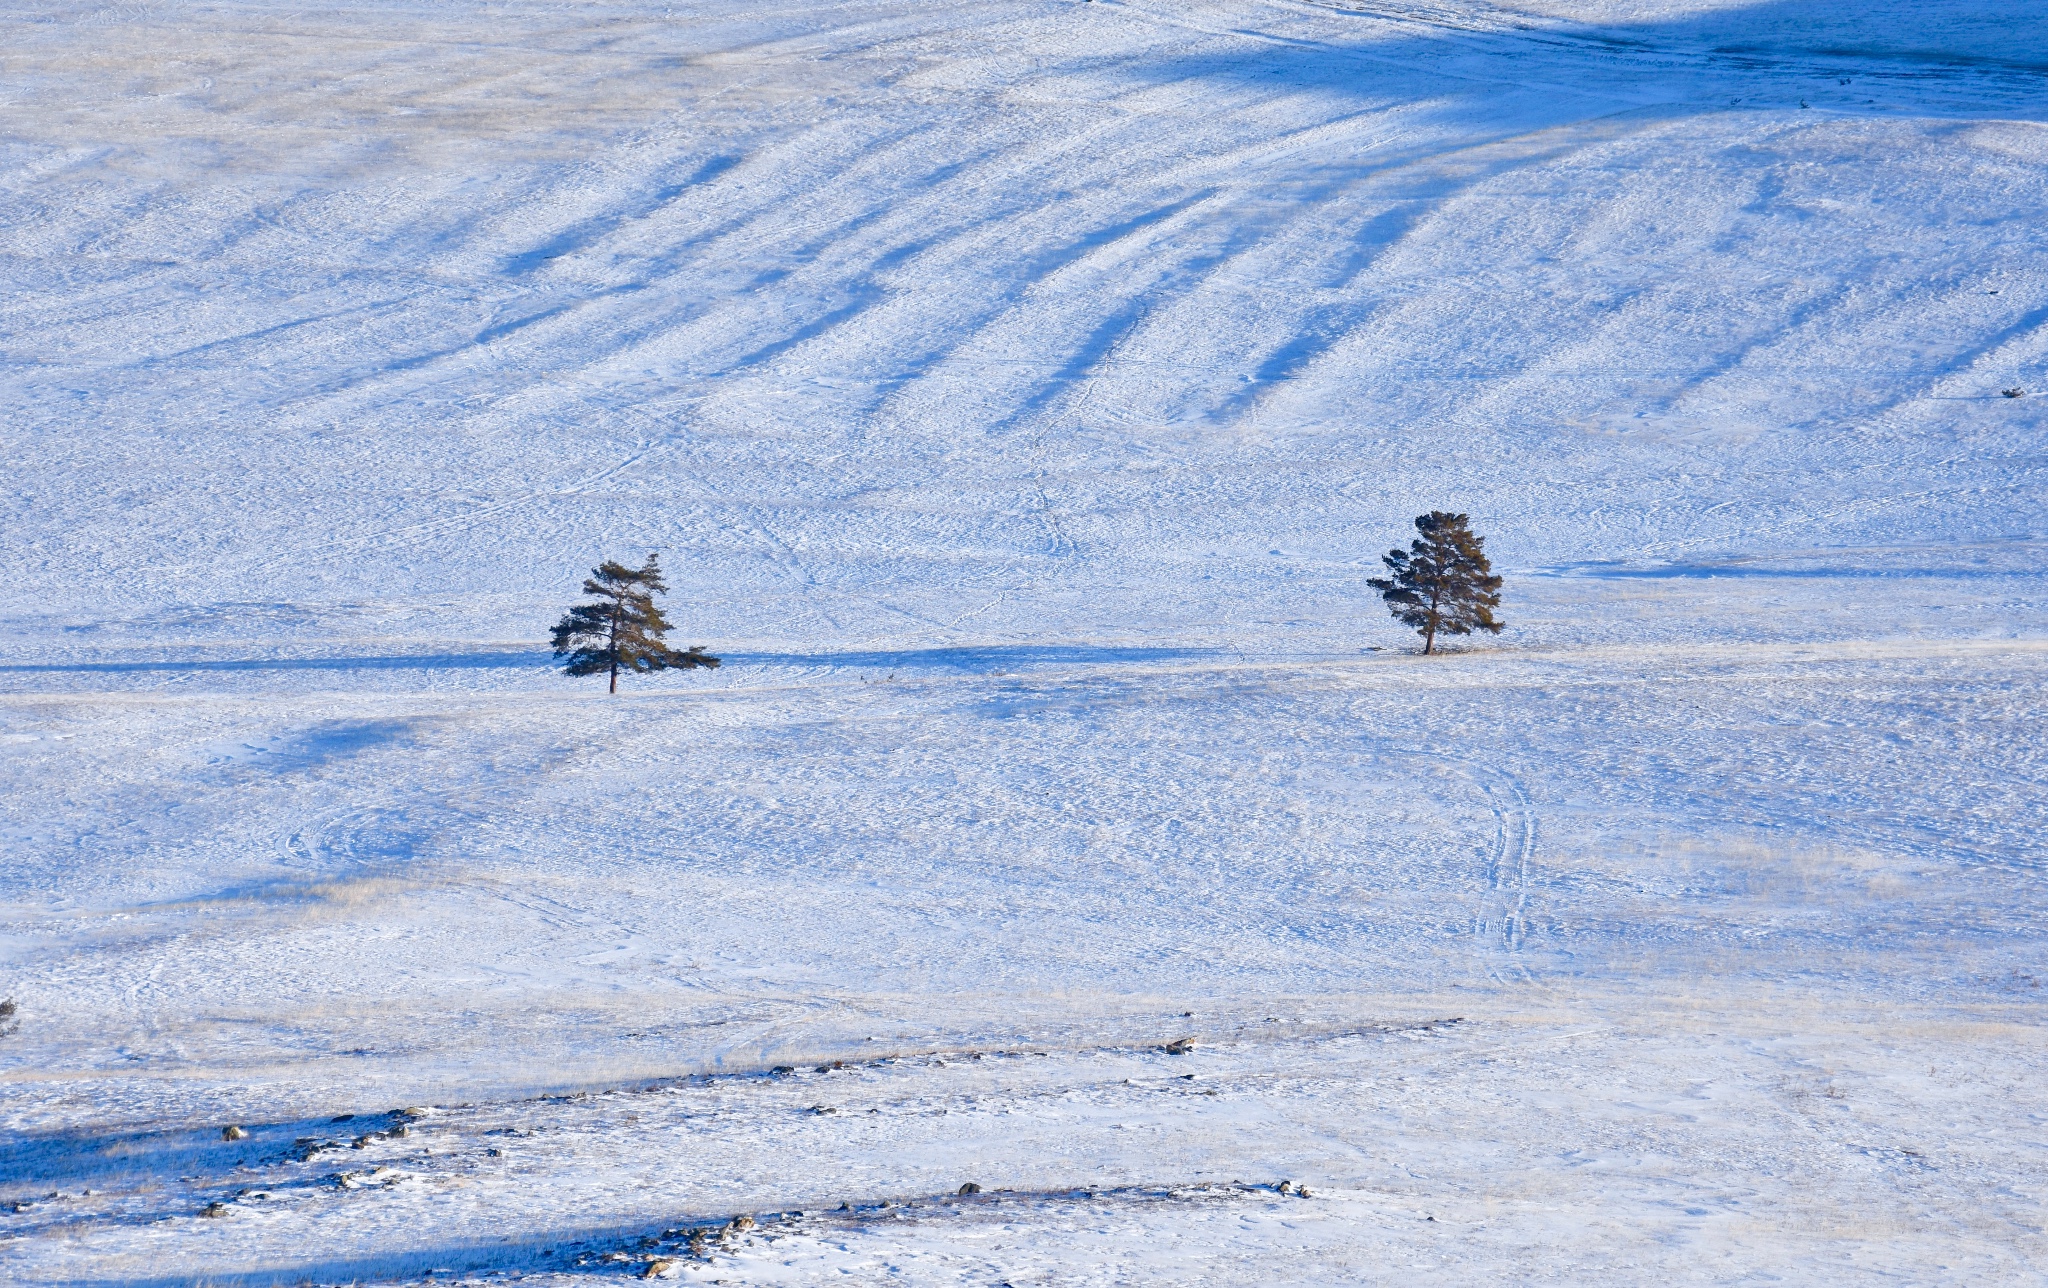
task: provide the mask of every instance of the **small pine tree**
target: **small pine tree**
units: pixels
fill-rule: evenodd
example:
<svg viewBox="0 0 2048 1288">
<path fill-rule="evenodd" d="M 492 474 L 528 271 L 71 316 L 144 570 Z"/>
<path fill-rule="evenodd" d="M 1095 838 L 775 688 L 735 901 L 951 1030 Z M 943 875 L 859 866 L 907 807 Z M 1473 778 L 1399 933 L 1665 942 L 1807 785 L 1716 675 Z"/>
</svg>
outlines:
<svg viewBox="0 0 2048 1288">
<path fill-rule="evenodd" d="M 1395 548 L 1382 559 L 1392 576 L 1369 580 L 1397 619 L 1424 635 L 1426 655 L 1432 652 L 1437 634 L 1466 635 L 1476 629 L 1497 633 L 1505 626 L 1492 615 L 1500 604 L 1501 577 L 1493 575 L 1480 537 L 1471 531 L 1467 515 L 1433 511 L 1414 520 L 1420 536 L 1406 553 Z"/>
<path fill-rule="evenodd" d="M 568 659 L 563 672 L 572 676 L 610 673 L 610 692 L 615 694 L 620 669 L 643 673 L 673 668 L 718 667 L 721 659 L 707 655 L 700 645 L 681 652 L 670 649 L 663 640 L 671 626 L 653 601 L 653 594 L 668 591 L 652 553 L 638 571 L 607 559 L 583 585 L 583 593 L 597 597 L 596 601 L 572 607 L 554 629 L 552 639 L 555 657 Z"/>
</svg>

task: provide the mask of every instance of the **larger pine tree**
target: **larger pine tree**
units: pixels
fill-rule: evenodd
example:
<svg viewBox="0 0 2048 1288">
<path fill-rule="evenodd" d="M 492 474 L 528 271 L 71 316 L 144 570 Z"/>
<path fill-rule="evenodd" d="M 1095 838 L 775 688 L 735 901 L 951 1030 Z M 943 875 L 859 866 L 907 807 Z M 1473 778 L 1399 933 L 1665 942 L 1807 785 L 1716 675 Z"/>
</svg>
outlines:
<svg viewBox="0 0 2048 1288">
<path fill-rule="evenodd" d="M 552 640 L 556 658 L 568 657 L 564 673 L 576 676 L 610 673 L 610 692 L 615 694 L 620 669 L 642 673 L 674 668 L 718 667 L 721 659 L 706 654 L 700 645 L 681 652 L 668 647 L 664 639 L 671 626 L 652 599 L 668 589 L 661 576 L 656 554 L 650 554 L 643 568 L 635 570 L 608 559 L 583 584 L 583 593 L 597 597 L 594 601 L 572 607 L 554 628 Z"/>
<path fill-rule="evenodd" d="M 1480 629 L 1497 634 L 1505 626 L 1492 615 L 1500 604 L 1501 577 L 1493 574 L 1483 548 L 1483 539 L 1471 531 L 1467 515 L 1433 511 L 1413 521 L 1420 535 L 1406 552 L 1395 548 L 1382 558 L 1391 576 L 1369 580 L 1397 619 L 1424 635 L 1426 655 L 1432 652 L 1437 634 L 1464 635 Z"/>
</svg>

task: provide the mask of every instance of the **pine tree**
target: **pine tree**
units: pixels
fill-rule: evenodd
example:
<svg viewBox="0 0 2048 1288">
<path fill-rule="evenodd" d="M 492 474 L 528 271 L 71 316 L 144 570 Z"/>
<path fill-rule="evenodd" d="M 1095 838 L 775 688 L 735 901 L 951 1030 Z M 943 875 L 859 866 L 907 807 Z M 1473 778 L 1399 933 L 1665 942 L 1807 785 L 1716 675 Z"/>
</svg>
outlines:
<svg viewBox="0 0 2048 1288">
<path fill-rule="evenodd" d="M 700 645 L 680 653 L 668 647 L 663 638 L 672 627 L 652 600 L 654 594 L 668 591 L 653 553 L 638 571 L 607 559 L 583 585 L 583 593 L 597 597 L 594 602 L 573 606 L 552 631 L 555 657 L 569 657 L 563 671 L 572 676 L 610 673 L 610 692 L 615 694 L 620 669 L 643 673 L 673 668 L 718 667 L 721 659 L 707 655 Z"/>
<path fill-rule="evenodd" d="M 1420 535 L 1408 551 L 1392 550 L 1382 559 L 1392 576 L 1368 581 L 1380 592 L 1391 613 L 1404 624 L 1418 630 L 1425 638 L 1425 654 L 1432 652 L 1437 634 L 1466 635 L 1476 629 L 1497 633 L 1505 626 L 1492 615 L 1500 604 L 1501 577 L 1493 575 L 1480 537 L 1471 531 L 1467 515 L 1433 511 L 1414 520 Z"/>
</svg>

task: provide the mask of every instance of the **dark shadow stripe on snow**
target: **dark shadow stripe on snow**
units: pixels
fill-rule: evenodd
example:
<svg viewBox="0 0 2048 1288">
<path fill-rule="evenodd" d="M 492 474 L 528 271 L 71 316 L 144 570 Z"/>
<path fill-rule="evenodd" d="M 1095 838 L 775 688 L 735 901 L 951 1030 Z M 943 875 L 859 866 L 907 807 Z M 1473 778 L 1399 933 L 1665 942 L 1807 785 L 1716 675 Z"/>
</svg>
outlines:
<svg viewBox="0 0 2048 1288">
<path fill-rule="evenodd" d="M 807 653 L 724 653 L 724 666 L 934 669 L 968 671 L 1010 667 L 1137 663 L 1204 659 L 1232 655 L 1229 650 L 1210 647 L 1163 647 L 1017 644 Z M 387 655 L 24 663 L 0 664 L 0 674 L 181 673 L 294 671 L 535 669 L 553 667 L 552 655 L 541 649 Z"/>
<path fill-rule="evenodd" d="M 429 654 L 233 659 L 114 661 L 0 664 L 0 673 L 163 673 L 284 671 L 427 670 L 526 668 L 550 665 L 551 657 L 544 651 L 523 649 L 516 651 Z"/>
<path fill-rule="evenodd" d="M 2044 576 L 2043 569 L 2018 567 L 1930 568 L 1897 568 L 1824 566 L 1808 567 L 1775 567 L 1708 563 L 1625 566 L 1620 564 L 1580 563 L 1530 571 L 1528 575 L 1595 579 L 1700 580 L 1753 578 L 1792 580 L 1872 579 L 1995 579 Z"/>
<path fill-rule="evenodd" d="M 1204 659 L 1232 655 L 1229 650 L 1213 647 L 1056 645 L 1018 644 L 938 647 L 918 649 L 780 654 L 733 654 L 725 656 L 726 665 L 932 669 L 968 671 L 1004 667 L 1112 664 Z"/>
<path fill-rule="evenodd" d="M 895 1221 L 946 1216 L 1021 1221 L 1032 1212 L 1088 1205 L 1147 1206 L 1264 1202 L 1310 1198 L 1307 1192 L 1291 1193 L 1291 1182 L 1241 1183 L 1133 1184 L 1019 1190 L 998 1189 L 969 1194 L 942 1192 L 844 1202 L 843 1206 L 726 1214 L 705 1212 L 674 1218 L 664 1227 L 628 1222 L 451 1243 L 432 1248 L 336 1257 L 241 1271 L 211 1272 L 198 1281 L 217 1288 L 254 1288 L 273 1285 L 391 1282 L 436 1273 L 472 1274 L 496 1271 L 568 1276 L 612 1281 L 639 1275 L 656 1258 L 702 1269 L 707 1263 L 690 1249 L 693 1234 L 708 1252 L 726 1251 L 734 1234 L 744 1243 L 756 1232 L 825 1236 L 886 1231 Z M 190 1274 L 83 1278 L 49 1281 L 70 1288 L 183 1288 L 196 1282 Z M 606 1262 L 606 1253 L 625 1253 L 626 1261 Z M 744 1231 L 734 1222 L 744 1216 Z"/>
</svg>

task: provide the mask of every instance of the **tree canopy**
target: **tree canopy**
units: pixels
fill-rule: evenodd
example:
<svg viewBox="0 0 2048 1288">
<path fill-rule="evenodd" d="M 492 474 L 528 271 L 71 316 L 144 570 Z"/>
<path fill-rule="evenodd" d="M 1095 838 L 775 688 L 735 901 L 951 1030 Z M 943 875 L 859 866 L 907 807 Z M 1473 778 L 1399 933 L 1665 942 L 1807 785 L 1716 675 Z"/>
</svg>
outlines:
<svg viewBox="0 0 2048 1288">
<path fill-rule="evenodd" d="M 1479 629 L 1497 634 L 1505 626 L 1492 615 L 1500 604 L 1501 577 L 1493 574 L 1483 548 L 1483 539 L 1471 530 L 1468 515 L 1434 511 L 1413 520 L 1420 535 L 1407 551 L 1392 549 L 1382 558 L 1391 576 L 1369 580 L 1398 620 L 1422 633 L 1428 655 L 1438 635 L 1465 635 Z"/>
<path fill-rule="evenodd" d="M 671 626 L 652 598 L 668 589 L 660 574 L 657 555 L 651 553 L 639 570 L 608 559 L 583 583 L 582 592 L 595 597 L 593 601 L 572 607 L 554 628 L 552 641 L 555 657 L 568 659 L 562 670 L 570 676 L 610 674 L 610 692 L 615 694 L 620 670 L 644 673 L 674 668 L 717 667 L 721 659 L 708 655 L 700 645 L 680 652 L 667 646 L 664 638 Z"/>
</svg>

